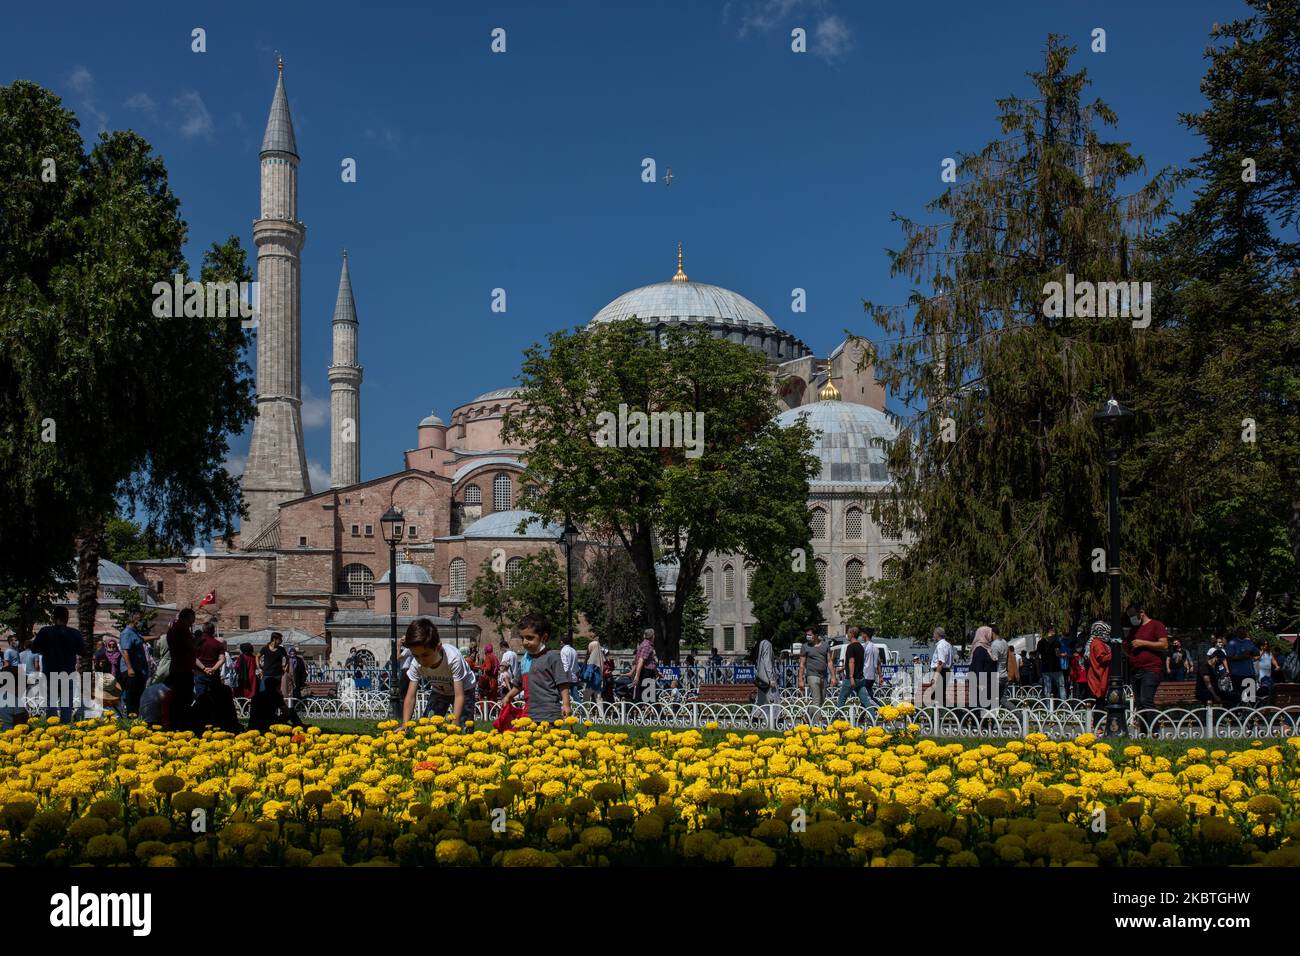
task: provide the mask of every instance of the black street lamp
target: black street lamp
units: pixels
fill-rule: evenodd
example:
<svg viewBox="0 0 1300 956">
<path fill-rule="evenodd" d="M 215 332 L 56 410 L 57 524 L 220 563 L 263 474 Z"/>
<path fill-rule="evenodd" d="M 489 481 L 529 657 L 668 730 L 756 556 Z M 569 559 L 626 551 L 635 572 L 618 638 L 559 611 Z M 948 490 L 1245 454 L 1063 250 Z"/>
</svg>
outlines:
<svg viewBox="0 0 1300 956">
<path fill-rule="evenodd" d="M 394 716 L 399 722 L 402 718 L 402 706 L 399 679 L 396 584 L 397 585 L 396 550 L 397 543 L 403 539 L 405 533 L 403 513 L 390 506 L 380 519 L 382 538 L 390 547 L 390 568 L 389 573 L 390 595 L 390 634 L 392 657 L 390 680 L 390 702 Z"/>
<path fill-rule="evenodd" d="M 458 651 L 460 650 L 459 645 L 459 628 L 463 619 L 459 612 L 458 608 L 454 608 L 450 619 L 453 625 L 454 631 L 454 639 L 455 645 Z"/>
<path fill-rule="evenodd" d="M 1108 465 L 1109 507 L 1109 535 L 1107 559 L 1107 573 L 1110 587 L 1111 625 L 1110 643 L 1112 652 L 1109 684 L 1106 701 L 1106 734 L 1112 736 L 1126 735 L 1127 727 L 1124 711 L 1121 669 L 1123 660 L 1120 579 L 1120 527 L 1119 464 L 1120 444 L 1134 418 L 1134 413 L 1112 397 L 1101 409 L 1094 413 L 1093 419 L 1106 443 L 1105 453 Z"/>
<path fill-rule="evenodd" d="M 567 612 L 567 634 L 572 645 L 573 633 L 572 571 L 571 554 L 579 535 L 578 529 L 574 526 L 568 515 L 566 515 L 566 524 L 557 542 L 564 548 L 566 560 L 566 590 Z"/>
</svg>

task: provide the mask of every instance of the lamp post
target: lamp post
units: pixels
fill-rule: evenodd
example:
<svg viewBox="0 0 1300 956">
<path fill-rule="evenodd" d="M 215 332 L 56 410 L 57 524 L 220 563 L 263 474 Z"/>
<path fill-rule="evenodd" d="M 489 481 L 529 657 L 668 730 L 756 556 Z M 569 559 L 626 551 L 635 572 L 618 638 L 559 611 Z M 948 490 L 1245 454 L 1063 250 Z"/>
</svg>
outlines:
<svg viewBox="0 0 1300 956">
<path fill-rule="evenodd" d="M 390 593 L 390 633 L 392 660 L 390 679 L 390 702 L 394 716 L 399 722 L 402 718 L 401 695 L 399 680 L 396 585 L 397 583 L 396 550 L 397 543 L 402 540 L 405 533 L 403 514 L 390 505 L 380 520 L 382 537 L 389 546 L 390 552 L 389 587 Z"/>
<path fill-rule="evenodd" d="M 1109 684 L 1106 701 L 1106 734 L 1112 736 L 1126 735 L 1127 727 L 1123 705 L 1121 596 L 1120 589 L 1120 538 L 1119 459 L 1121 439 L 1134 419 L 1134 413 L 1112 397 L 1092 417 L 1106 444 L 1105 452 L 1108 465 L 1109 530 L 1107 556 L 1107 573 L 1110 591 L 1111 619 L 1110 643 L 1112 652 Z"/>
<path fill-rule="evenodd" d="M 568 515 L 566 515 L 566 524 L 557 542 L 564 548 L 566 563 L 567 634 L 571 645 L 573 638 L 572 570 L 571 554 L 579 534 L 578 530 L 573 524 Z"/>
<path fill-rule="evenodd" d="M 454 644 L 459 652 L 459 628 L 463 619 L 459 612 L 458 608 L 454 608 L 450 619 L 453 625 L 454 631 Z"/>
</svg>

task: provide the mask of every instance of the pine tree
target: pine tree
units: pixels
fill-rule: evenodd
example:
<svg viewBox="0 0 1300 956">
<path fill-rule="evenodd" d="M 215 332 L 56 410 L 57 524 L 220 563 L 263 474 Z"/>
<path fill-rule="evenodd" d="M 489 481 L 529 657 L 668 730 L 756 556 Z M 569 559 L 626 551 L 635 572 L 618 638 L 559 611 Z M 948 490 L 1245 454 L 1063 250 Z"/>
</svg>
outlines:
<svg viewBox="0 0 1300 956">
<path fill-rule="evenodd" d="M 1253 14 L 1216 29 L 1202 86 L 1206 107 L 1181 119 L 1204 140 L 1204 150 L 1181 175 L 1197 188 L 1191 204 L 1147 250 L 1159 268 L 1156 323 L 1144 346 L 1143 363 L 1148 369 L 1143 397 L 1154 425 L 1143 447 L 1142 482 L 1152 491 L 1139 502 L 1150 537 L 1141 552 L 1150 556 L 1143 573 L 1192 617 L 1220 626 L 1260 619 L 1281 630 L 1295 628 L 1300 587 L 1300 321 L 1300 243 L 1294 240 L 1300 221 L 1300 9 L 1295 4 L 1252 0 Z"/>
<path fill-rule="evenodd" d="M 879 351 L 877 373 L 914 416 L 889 452 L 894 496 L 874 501 L 873 513 L 889 535 L 912 542 L 899 564 L 900 605 L 910 609 L 909 632 L 924 637 L 939 623 L 954 631 L 963 621 L 1038 622 L 1081 619 L 1105 578 L 1093 571 L 1093 549 L 1104 546 L 1105 508 L 1100 444 L 1091 415 L 1110 395 L 1135 406 L 1137 370 L 1131 317 L 1058 314 L 1048 306 L 1048 282 L 1135 281 L 1143 265 L 1132 253 L 1136 241 L 1165 211 L 1172 178 L 1164 171 L 1126 195 L 1121 191 L 1146 169 L 1126 144 L 1101 138 L 1118 120 L 1106 103 L 1083 103 L 1086 71 L 1068 72 L 1073 48 L 1051 35 L 1041 71 L 1029 74 L 1035 95 L 998 100 L 1002 136 L 976 154 L 961 154 L 955 183 L 927 208 L 939 221 L 924 224 L 900 218 L 905 242 L 891 257 L 893 273 L 911 278 L 915 288 L 906 307 L 865 306 L 892 341 Z"/>
</svg>

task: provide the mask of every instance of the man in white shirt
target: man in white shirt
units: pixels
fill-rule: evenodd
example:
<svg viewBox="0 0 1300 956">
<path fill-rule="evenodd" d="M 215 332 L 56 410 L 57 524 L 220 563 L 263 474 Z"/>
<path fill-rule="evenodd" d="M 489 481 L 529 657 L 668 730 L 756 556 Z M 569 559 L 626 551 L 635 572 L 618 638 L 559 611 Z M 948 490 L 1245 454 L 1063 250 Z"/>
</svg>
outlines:
<svg viewBox="0 0 1300 956">
<path fill-rule="evenodd" d="M 935 645 L 931 660 L 931 667 L 934 677 L 936 699 L 941 706 L 948 706 L 948 690 L 953 664 L 953 647 L 946 637 L 946 633 L 942 627 L 936 627 L 933 633 Z"/>
<path fill-rule="evenodd" d="M 570 691 L 570 696 L 573 703 L 582 703 L 581 684 L 579 680 L 578 665 L 578 655 L 573 646 L 573 641 L 571 636 L 567 634 L 561 638 L 560 657 L 564 672 L 571 684 Z"/>
<path fill-rule="evenodd" d="M 403 701 L 401 730 L 410 723 L 415 708 L 420 680 L 427 680 L 430 685 L 430 699 L 423 716 L 448 715 L 462 725 L 473 720 L 476 701 L 476 679 L 460 652 L 455 647 L 441 643 L 436 627 L 429 618 L 418 618 L 409 624 L 401 648 L 399 666 L 408 679 Z"/>
<path fill-rule="evenodd" d="M 874 700 L 874 685 L 883 678 L 882 666 L 885 658 L 885 648 L 881 645 L 875 645 L 873 641 L 874 632 L 871 627 L 866 627 L 861 631 L 865 639 L 863 645 L 864 652 L 863 675 L 867 696 Z"/>
</svg>

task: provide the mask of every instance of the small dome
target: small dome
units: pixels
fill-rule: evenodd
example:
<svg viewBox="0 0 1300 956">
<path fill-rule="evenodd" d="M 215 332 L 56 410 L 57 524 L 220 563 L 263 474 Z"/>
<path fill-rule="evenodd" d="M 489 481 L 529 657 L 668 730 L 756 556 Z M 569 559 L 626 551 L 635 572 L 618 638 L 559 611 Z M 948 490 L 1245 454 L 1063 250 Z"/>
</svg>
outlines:
<svg viewBox="0 0 1300 956">
<path fill-rule="evenodd" d="M 126 569 L 115 563 L 101 558 L 98 564 L 98 586 L 111 588 L 128 587 L 142 590 L 145 586 L 135 579 Z"/>
<path fill-rule="evenodd" d="M 397 583 L 432 584 L 432 579 L 425 569 L 417 565 L 409 563 L 399 563 L 397 569 Z M 386 570 L 376 584 L 387 584 L 391 578 Z"/>
<path fill-rule="evenodd" d="M 782 427 L 789 427 L 800 417 L 804 418 L 811 430 L 820 433 L 815 439 L 813 451 L 821 461 L 821 471 L 811 484 L 886 484 L 890 481 L 886 464 L 887 450 L 880 442 L 890 443 L 897 438 L 898 429 L 892 418 L 886 413 L 866 405 L 829 400 L 789 409 L 776 417 L 775 421 Z"/>
<path fill-rule="evenodd" d="M 420 427 L 434 426 L 441 427 L 445 427 L 445 423 L 440 417 L 433 413 L 432 413 L 418 423 Z"/>
<path fill-rule="evenodd" d="M 552 522 L 534 522 L 529 524 L 523 534 L 517 533 L 517 528 L 521 521 L 538 517 L 534 512 L 522 509 L 513 509 L 489 514 L 475 521 L 464 533 L 464 538 L 519 538 L 558 541 L 563 531 L 563 526 Z"/>
</svg>

